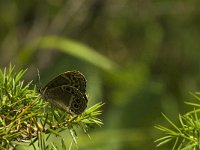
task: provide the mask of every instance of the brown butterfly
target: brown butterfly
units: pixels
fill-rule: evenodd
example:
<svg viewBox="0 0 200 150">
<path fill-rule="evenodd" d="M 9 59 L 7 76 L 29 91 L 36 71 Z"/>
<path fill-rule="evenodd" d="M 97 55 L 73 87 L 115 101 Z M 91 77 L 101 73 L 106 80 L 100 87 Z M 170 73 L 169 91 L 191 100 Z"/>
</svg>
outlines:
<svg viewBox="0 0 200 150">
<path fill-rule="evenodd" d="M 48 101 L 54 105 L 66 111 L 72 115 L 78 115 L 80 114 L 86 109 L 88 100 L 87 99 L 85 92 L 86 92 L 86 80 L 83 74 L 78 71 L 67 71 L 59 75 L 53 79 L 45 86 L 39 90 L 43 97 Z"/>
</svg>

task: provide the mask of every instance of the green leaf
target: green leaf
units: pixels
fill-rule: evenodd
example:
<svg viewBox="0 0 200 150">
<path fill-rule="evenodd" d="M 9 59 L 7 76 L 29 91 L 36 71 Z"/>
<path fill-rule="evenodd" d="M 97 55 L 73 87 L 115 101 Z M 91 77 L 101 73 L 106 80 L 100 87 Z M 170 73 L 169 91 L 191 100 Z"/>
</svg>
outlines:
<svg viewBox="0 0 200 150">
<path fill-rule="evenodd" d="M 41 48 L 47 50 L 52 50 L 56 49 L 60 51 L 75 57 L 79 58 L 96 66 L 104 70 L 109 71 L 118 68 L 118 65 L 113 62 L 112 61 L 96 51 L 92 48 L 80 42 L 70 39 L 53 36 L 47 36 L 45 37 L 39 38 L 34 41 L 33 41 L 22 50 L 21 51 L 19 55 L 20 60 L 26 61 L 22 63 L 24 63 L 28 61 L 32 55 L 36 50 Z"/>
</svg>

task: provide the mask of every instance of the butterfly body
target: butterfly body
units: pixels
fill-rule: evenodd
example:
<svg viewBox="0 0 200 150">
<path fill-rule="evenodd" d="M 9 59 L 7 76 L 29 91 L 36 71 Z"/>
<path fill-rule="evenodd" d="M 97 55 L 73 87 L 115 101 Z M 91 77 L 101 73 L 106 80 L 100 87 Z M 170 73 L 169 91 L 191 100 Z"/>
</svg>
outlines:
<svg viewBox="0 0 200 150">
<path fill-rule="evenodd" d="M 86 91 L 86 80 L 83 74 L 78 71 L 68 71 L 59 75 L 53 79 L 45 86 L 40 90 L 40 92 L 45 99 L 54 105 L 64 110 L 73 115 L 78 115 L 80 114 L 86 109 L 87 105 L 87 101 L 88 101 L 85 93 Z"/>
</svg>

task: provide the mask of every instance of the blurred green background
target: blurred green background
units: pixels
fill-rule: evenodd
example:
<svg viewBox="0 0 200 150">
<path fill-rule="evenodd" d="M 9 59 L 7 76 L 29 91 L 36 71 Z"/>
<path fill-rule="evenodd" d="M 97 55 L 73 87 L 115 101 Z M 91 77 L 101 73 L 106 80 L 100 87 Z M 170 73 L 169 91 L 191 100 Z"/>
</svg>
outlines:
<svg viewBox="0 0 200 150">
<path fill-rule="evenodd" d="M 15 1 L 7 0 L 5 1 L 0 1 L 0 60 L 1 68 L 8 66 L 10 62 L 20 69 L 28 68 L 26 80 L 34 80 L 37 84 L 37 67 L 40 71 L 41 77 L 41 82 L 45 84 L 56 75 L 67 70 L 79 70 L 87 77 L 87 93 L 89 97 L 89 106 L 101 101 L 106 103 L 103 109 L 103 114 L 101 118 L 105 124 L 100 128 L 96 127 L 90 131 L 91 141 L 83 132 L 78 132 L 78 145 L 80 150 L 122 150 L 126 149 L 141 150 L 157 149 L 154 140 L 162 135 L 153 126 L 157 124 L 166 124 L 166 121 L 161 117 L 161 112 L 165 113 L 169 118 L 176 122 L 178 114 L 190 109 L 185 106 L 184 101 L 191 99 L 189 92 L 198 91 L 200 84 L 199 72 L 200 62 L 200 9 L 198 0 L 174 0 L 176 1 L 165 0 L 161 1 L 123 0 L 44 0 L 46 1 L 35 0 L 29 1 L 21 0 Z M 71 138 L 66 138 L 66 142 L 71 142 Z M 158 149 L 170 149 L 166 146 Z"/>
</svg>

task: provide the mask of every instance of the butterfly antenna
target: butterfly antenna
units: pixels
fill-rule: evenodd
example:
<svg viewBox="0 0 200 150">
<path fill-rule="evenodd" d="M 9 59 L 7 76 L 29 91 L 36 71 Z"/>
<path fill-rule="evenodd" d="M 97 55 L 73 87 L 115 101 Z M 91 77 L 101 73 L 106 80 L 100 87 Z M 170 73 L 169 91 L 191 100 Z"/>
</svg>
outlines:
<svg viewBox="0 0 200 150">
<path fill-rule="evenodd" d="M 39 70 L 37 67 L 37 71 L 38 79 L 37 89 L 40 93 L 41 87 L 41 83 Z"/>
</svg>

